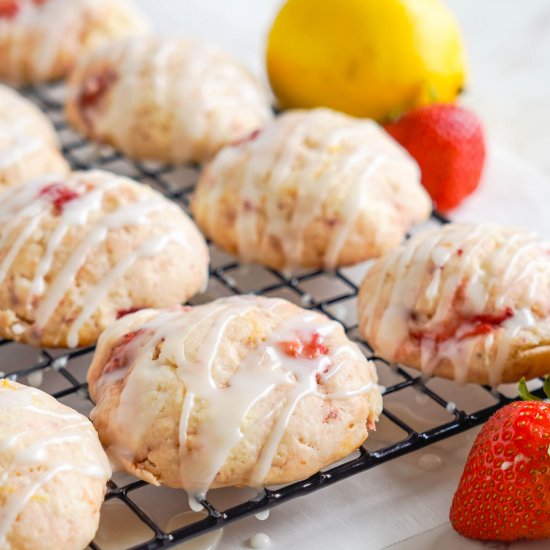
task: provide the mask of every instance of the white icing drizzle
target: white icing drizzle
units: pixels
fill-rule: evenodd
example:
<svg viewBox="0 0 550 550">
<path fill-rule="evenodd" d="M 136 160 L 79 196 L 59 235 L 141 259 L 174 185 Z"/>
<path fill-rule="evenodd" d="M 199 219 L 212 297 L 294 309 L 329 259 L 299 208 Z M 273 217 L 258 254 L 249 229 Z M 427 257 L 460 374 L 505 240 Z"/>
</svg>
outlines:
<svg viewBox="0 0 550 550">
<path fill-rule="evenodd" d="M 170 242 L 174 242 L 191 251 L 187 242 L 182 236 L 181 232 L 174 232 L 169 234 L 160 235 L 146 241 L 137 249 L 120 260 L 110 272 L 100 281 L 83 297 L 82 302 L 84 305 L 81 312 L 72 325 L 67 337 L 67 342 L 70 347 L 76 347 L 78 343 L 78 335 L 80 330 L 84 324 L 94 312 L 98 304 L 107 294 L 112 285 L 133 265 L 142 258 L 158 255 Z"/>
<path fill-rule="evenodd" d="M 32 120 L 29 118 L 20 118 L 16 120 L 4 120 L 0 116 L 0 170 L 3 170 L 11 166 L 23 163 L 27 158 L 41 149 L 50 148 L 49 144 L 39 137 L 33 136 L 32 129 Z"/>
<path fill-rule="evenodd" d="M 38 264 L 30 287 L 29 310 L 31 299 L 41 297 L 36 310 L 34 328 L 39 330 L 47 323 L 93 249 L 107 238 L 110 231 L 128 226 L 135 226 L 149 223 L 149 216 L 155 212 L 178 208 L 157 195 L 145 194 L 135 202 L 129 202 L 91 222 L 90 217 L 101 211 L 106 194 L 121 184 L 121 178 L 104 172 L 97 171 L 86 173 L 75 173 L 62 184 L 79 195 L 64 205 L 56 226 L 46 242 L 45 251 Z M 47 194 L 41 195 L 41 190 L 50 184 L 58 181 L 54 176 L 6 190 L 0 204 L 0 249 L 6 246 L 12 236 L 17 235 L 0 263 L 0 284 L 4 281 L 13 263 L 27 241 L 39 226 L 43 218 L 51 210 L 51 200 Z M 122 258 L 106 275 L 86 292 L 80 291 L 79 302 L 81 310 L 71 326 L 68 337 L 69 347 L 77 347 L 80 330 L 97 308 L 98 304 L 117 280 L 140 259 L 160 253 L 171 242 L 191 250 L 187 239 L 188 235 L 180 228 L 165 225 L 165 233 L 148 240 Z M 57 249 L 71 230 L 89 224 L 90 228 L 75 245 L 53 279 L 46 283 L 46 277 L 50 273 Z M 88 182 L 93 182 L 93 187 L 89 189 Z"/>
<path fill-rule="evenodd" d="M 45 276 L 50 271 L 55 253 L 61 243 L 72 226 L 84 226 L 88 221 L 90 214 L 101 210 L 105 193 L 117 185 L 117 181 L 114 177 L 104 181 L 100 181 L 95 189 L 88 192 L 83 182 L 78 182 L 74 189 L 80 196 L 77 200 L 72 200 L 65 205 L 62 212 L 59 217 L 59 222 L 52 233 L 48 240 L 45 252 L 41 258 L 36 268 L 34 278 L 31 284 L 31 291 L 37 296 L 41 296 L 45 290 Z M 48 197 L 45 197 L 42 201 L 48 204 Z"/>
<path fill-rule="evenodd" d="M 129 154 L 133 154 L 132 128 L 144 97 L 136 89 L 146 87 L 151 109 L 157 109 L 161 116 L 166 118 L 168 142 L 166 146 L 174 161 L 183 161 L 195 156 L 197 147 L 222 145 L 225 140 L 237 137 L 260 126 L 271 118 L 268 101 L 257 82 L 233 60 L 215 48 L 184 39 L 158 38 L 145 39 L 141 38 L 126 40 L 102 49 L 95 57 L 103 59 L 103 65 L 110 66 L 117 76 L 116 84 L 110 89 L 110 98 L 100 113 L 95 113 L 92 121 L 95 135 L 114 137 L 117 144 Z M 72 100 L 76 101 L 79 90 L 72 89 Z"/>
<path fill-rule="evenodd" d="M 67 288 L 73 281 L 79 269 L 85 261 L 91 249 L 103 241 L 107 236 L 109 231 L 126 226 L 148 224 L 148 215 L 158 210 L 166 207 L 165 203 L 153 201 L 129 203 L 124 209 L 120 208 L 114 212 L 103 217 L 100 223 L 95 225 L 83 239 L 74 249 L 59 272 L 55 280 L 51 282 L 47 294 L 43 299 L 36 313 L 36 321 L 39 326 L 43 326 L 54 312 L 55 308 L 65 293 Z M 81 303 L 89 305 L 84 298 Z M 139 258 L 134 256 L 136 260 Z"/>
<path fill-rule="evenodd" d="M 127 154 L 132 154 L 131 139 L 126 144 L 126 136 L 133 131 L 131 127 L 134 113 L 138 105 L 139 95 L 136 91 L 140 86 L 140 81 L 142 70 L 142 60 L 148 48 L 147 40 L 135 38 L 127 41 L 117 43 L 108 47 L 115 65 L 113 69 L 122 66 L 124 70 L 124 77 L 117 80 L 117 85 L 112 87 L 109 105 L 100 116 L 94 118 L 93 123 L 98 135 L 113 135 L 119 143 L 125 142 Z M 81 90 L 73 90 L 77 98 Z"/>
<path fill-rule="evenodd" d="M 283 300 L 240 296 L 221 299 L 195 308 L 160 311 L 155 318 L 138 325 L 140 336 L 131 342 L 132 361 L 118 372 L 102 374 L 96 382 L 97 407 L 92 413 L 93 419 L 101 407 L 101 393 L 104 387 L 125 378 L 117 411 L 110 418 L 118 435 L 116 445 L 110 451 L 129 460 L 165 402 L 166 396 L 150 391 L 171 365 L 186 388 L 179 421 L 180 467 L 189 494 L 191 509 L 200 509 L 200 502 L 233 449 L 243 437 L 242 426 L 247 415 L 253 407 L 277 388 L 288 388 L 276 408 L 267 414 L 273 423 L 248 482 L 250 486 L 260 487 L 271 467 L 277 449 L 296 406 L 305 396 L 315 396 L 322 399 L 347 399 L 376 390 L 376 384 L 370 383 L 354 389 L 323 394 L 318 385 L 319 377 L 333 375 L 330 370 L 342 368 L 343 360 L 333 365 L 334 356 L 345 353 L 357 359 L 364 358 L 355 345 L 345 345 L 314 358 L 291 357 L 280 344 L 300 338 L 308 342 L 314 333 L 327 342 L 340 325 L 316 313 L 303 310 L 277 324 L 267 338 L 255 343 L 241 360 L 239 368 L 222 385 L 213 378 L 214 363 L 219 360 L 219 350 L 228 327 L 235 319 L 256 310 L 269 312 L 284 304 Z M 108 327 L 100 339 L 100 348 L 103 341 L 114 342 L 136 326 L 136 316 L 129 316 Z M 187 341 L 196 330 L 205 331 L 196 359 L 191 362 L 186 351 Z M 193 433 L 192 447 L 189 439 L 190 418 L 198 406 L 202 411 L 198 431 Z M 151 312 L 142 312 L 146 319 Z"/>
<path fill-rule="evenodd" d="M 224 191 L 226 174 L 240 163 L 239 173 L 233 176 L 239 183 L 239 203 L 236 224 L 237 243 L 239 254 L 245 261 L 254 259 L 254 251 L 263 248 L 270 239 L 276 238 L 280 243 L 288 266 L 298 265 L 308 244 L 305 239 L 305 230 L 314 220 L 326 218 L 331 212 L 335 229 L 331 231 L 323 261 L 325 268 L 334 268 L 360 214 L 370 207 L 372 202 L 371 192 L 381 166 L 385 164 L 397 166 L 408 173 L 411 180 L 419 181 L 418 167 L 395 145 L 373 121 L 345 117 L 326 109 L 315 109 L 308 112 L 297 111 L 284 114 L 262 130 L 258 137 L 242 146 L 224 148 L 210 167 L 211 173 L 207 184 L 199 187 L 199 196 L 204 193 L 209 207 L 208 224 L 213 227 L 217 224 L 219 201 Z M 260 237 L 257 209 L 266 209 L 265 226 Z M 281 203 L 292 203 L 291 215 L 282 210 Z"/>
<path fill-rule="evenodd" d="M 427 302 L 436 309 L 430 319 L 422 323 L 422 333 L 435 334 L 451 319 L 464 317 L 453 335 L 441 342 L 426 336 L 421 338 L 421 365 L 424 372 L 430 375 L 442 359 L 446 358 L 454 365 L 456 381 L 466 381 L 473 355 L 479 348 L 479 340 L 483 339 L 484 360 L 491 384 L 498 384 L 515 338 L 521 330 L 534 325 L 536 321 L 532 309 L 537 290 L 543 287 L 550 271 L 550 260 L 542 242 L 533 235 L 519 232 L 515 233 L 495 224 L 484 224 L 474 227 L 454 225 L 417 235 L 402 248 L 391 253 L 383 260 L 381 272 L 377 276 L 377 287 L 370 292 L 372 297 L 360 313 L 363 332 L 375 346 L 376 351 L 389 358 L 395 357 L 401 344 L 407 340 L 412 326 L 411 313 L 415 311 L 420 303 Z M 510 316 L 502 319 L 493 331 L 470 336 L 470 332 L 476 327 L 476 316 L 503 314 L 510 307 Z M 389 275 L 393 283 L 389 297 L 383 289 Z M 460 302 L 456 307 L 457 291 L 462 287 Z M 388 304 L 383 312 L 378 311 L 383 303 Z M 452 267 L 447 266 L 453 260 Z"/>
<path fill-rule="evenodd" d="M 385 157 L 377 157 L 372 160 L 370 160 L 368 166 L 364 172 L 354 180 L 352 186 L 346 193 L 342 206 L 341 220 L 338 229 L 332 237 L 325 254 L 324 263 L 326 267 L 332 268 L 337 266 L 339 256 L 356 222 L 360 212 L 364 210 L 367 205 L 368 195 L 368 188 L 369 182 L 381 164 L 385 161 Z"/>
<path fill-rule="evenodd" d="M 15 259 L 25 243 L 27 241 L 41 221 L 41 217 L 37 217 L 29 220 L 28 223 L 20 232 L 9 251 L 4 257 L 0 266 L 0 281 L 4 281 L 8 271 L 11 267 Z M 5 235 L 7 238 L 7 233 Z"/>
<path fill-rule="evenodd" d="M 69 409 L 58 408 L 53 410 L 45 405 L 43 392 L 4 380 L 0 382 L 0 425 L 3 411 L 16 410 L 37 415 L 37 423 L 41 417 L 55 418 L 63 422 L 55 431 L 44 435 L 38 422 L 36 429 L 20 431 L 10 435 L 9 426 L 5 426 L 0 435 L 0 454 L 9 455 L 8 465 L 0 474 L 0 488 L 4 487 L 11 477 L 25 475 L 32 477 L 29 483 L 11 493 L 7 493 L 4 503 L 0 509 L 0 547 L 3 545 L 13 523 L 29 501 L 44 485 L 61 473 L 72 472 L 95 479 L 107 481 L 111 475 L 110 465 L 92 425 L 85 417 Z M 59 445 L 65 448 L 72 445 L 79 446 L 86 450 L 84 454 L 89 460 L 77 464 L 64 460 L 66 453 L 50 449 Z M 40 471 L 25 473 L 27 467 L 32 468 L 40 466 Z"/>
</svg>

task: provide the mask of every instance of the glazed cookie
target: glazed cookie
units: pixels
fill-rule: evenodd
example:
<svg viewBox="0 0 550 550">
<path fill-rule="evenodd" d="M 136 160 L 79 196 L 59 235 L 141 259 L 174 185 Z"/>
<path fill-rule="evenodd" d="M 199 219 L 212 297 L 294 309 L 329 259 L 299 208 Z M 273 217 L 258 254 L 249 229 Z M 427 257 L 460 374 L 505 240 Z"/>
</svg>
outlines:
<svg viewBox="0 0 550 550">
<path fill-rule="evenodd" d="M 53 127 L 47 118 L 29 101 L 22 97 L 10 88 L 0 85 L 0 189 L 5 186 L 18 184 L 45 174 L 65 174 L 70 170 L 59 150 L 59 144 Z"/>
<path fill-rule="evenodd" d="M 150 38 L 124 41 L 98 50 L 83 59 L 70 78 L 66 110 L 67 117 L 74 127 L 91 138 L 111 145 L 133 158 L 155 160 L 171 163 L 194 161 L 200 162 L 210 157 L 223 145 L 244 138 L 272 117 L 267 96 L 253 77 L 226 54 L 212 47 L 181 39 Z"/>
<path fill-rule="evenodd" d="M 228 486 L 253 486 L 286 483 L 306 478 L 325 466 L 346 456 L 361 445 L 377 421 L 382 405 L 375 368 L 346 336 L 341 326 L 319 313 L 304 310 L 284 300 L 249 296 L 218 299 L 205 305 L 164 310 L 145 310 L 126 317 L 110 326 L 101 336 L 88 376 L 91 395 L 97 405 L 91 414 L 102 442 L 113 460 L 131 473 L 151 483 L 186 489 L 191 497 L 202 498 L 209 488 Z"/>
<path fill-rule="evenodd" d="M 430 200 L 420 183 L 420 172 L 414 160 L 373 121 L 357 119 L 326 109 L 288 111 L 248 139 L 222 150 L 203 172 L 194 197 L 193 210 L 198 226 L 220 247 L 248 261 L 254 261 L 276 268 L 300 266 L 332 268 L 352 264 L 377 256 L 398 245 L 411 225 L 426 219 L 432 210 Z"/>
<path fill-rule="evenodd" d="M 145 35 L 148 31 L 148 26 L 145 20 L 128 0 L 1 0 L 0 5 L 0 78 L 20 83 L 36 83 L 63 77 L 68 73 L 82 54 L 114 39 L 136 35 Z"/>
<path fill-rule="evenodd" d="M 82 550 L 92 540 L 98 527 L 100 509 L 111 473 L 109 462 L 100 444 L 97 433 L 88 419 L 41 391 L 6 380 L 0 380 L 0 546 L 3 550 L 44 549 Z"/>
<path fill-rule="evenodd" d="M 386 359 L 420 369 L 428 375 L 434 374 L 459 381 L 496 385 L 502 382 L 516 382 L 524 376 L 530 378 L 550 373 L 550 245 L 525 232 L 499 225 L 485 224 L 479 226 L 451 225 L 419 234 L 399 248 L 376 262 L 367 274 L 360 291 L 359 300 L 360 332 L 378 355 Z"/>
<path fill-rule="evenodd" d="M 64 179 L 49 178 L 8 189 L 0 197 L 0 335 L 13 340 L 49 347 L 73 346 L 93 344 L 104 327 L 129 311 L 147 307 L 163 307 L 184 302 L 207 284 L 208 251 L 204 240 L 192 222 L 181 209 L 147 186 L 104 172 L 75 172 Z"/>
</svg>

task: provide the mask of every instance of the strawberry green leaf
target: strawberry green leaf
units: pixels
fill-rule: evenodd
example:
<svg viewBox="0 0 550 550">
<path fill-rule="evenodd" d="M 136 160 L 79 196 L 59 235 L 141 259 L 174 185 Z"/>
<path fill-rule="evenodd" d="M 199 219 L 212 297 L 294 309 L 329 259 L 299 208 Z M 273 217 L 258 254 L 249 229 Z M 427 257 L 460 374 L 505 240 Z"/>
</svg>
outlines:
<svg viewBox="0 0 550 550">
<path fill-rule="evenodd" d="M 518 391 L 519 395 L 523 400 L 528 401 L 541 401 L 541 399 L 531 393 L 527 387 L 525 376 L 520 381 L 518 387 Z M 546 381 L 545 386 L 546 388 Z"/>
<path fill-rule="evenodd" d="M 550 375 L 545 378 L 545 379 L 543 387 L 544 392 L 549 399 L 550 399 Z"/>
</svg>

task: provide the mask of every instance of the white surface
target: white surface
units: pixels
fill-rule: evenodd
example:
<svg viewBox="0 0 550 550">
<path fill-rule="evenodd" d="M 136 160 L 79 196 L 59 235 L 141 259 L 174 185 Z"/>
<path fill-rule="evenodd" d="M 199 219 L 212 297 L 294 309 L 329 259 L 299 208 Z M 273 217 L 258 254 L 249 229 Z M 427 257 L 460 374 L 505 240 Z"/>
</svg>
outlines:
<svg viewBox="0 0 550 550">
<path fill-rule="evenodd" d="M 485 121 L 492 146 L 482 190 L 452 216 L 457 220 L 474 221 L 491 220 L 511 223 L 533 229 L 550 239 L 550 216 L 545 212 L 550 200 L 550 134 L 545 126 L 550 122 L 550 31 L 550 4 L 545 0 L 526 0 L 520 4 L 515 0 L 450 0 L 449 4 L 461 22 L 469 52 L 471 77 L 465 102 L 474 107 Z M 226 529 L 220 547 L 224 549 L 244 549 L 254 534 L 262 530 L 271 537 L 273 549 L 376 549 L 388 547 L 407 550 L 481 548 L 480 544 L 464 540 L 453 533 L 447 522 L 449 506 L 472 440 L 471 434 L 466 434 L 349 479 L 315 495 L 292 502 L 272 511 L 269 520 L 262 523 L 251 517 Z M 266 33 L 279 0 L 137 0 L 154 20 L 160 33 L 189 35 L 218 43 L 263 77 L 263 53 Z M 443 459 L 441 468 L 433 473 L 418 468 L 418 457 L 426 453 L 436 453 Z M 521 550 L 546 547 L 543 543 L 526 544 L 513 546 Z"/>
</svg>

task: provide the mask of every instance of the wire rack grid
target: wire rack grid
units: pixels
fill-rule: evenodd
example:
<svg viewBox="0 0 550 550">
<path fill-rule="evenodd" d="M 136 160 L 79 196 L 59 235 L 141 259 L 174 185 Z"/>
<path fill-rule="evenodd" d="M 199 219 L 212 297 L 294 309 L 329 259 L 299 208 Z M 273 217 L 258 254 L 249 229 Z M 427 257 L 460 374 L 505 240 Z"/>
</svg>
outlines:
<svg viewBox="0 0 550 550">
<path fill-rule="evenodd" d="M 211 491 L 207 500 L 202 501 L 204 511 L 174 528 L 158 517 L 140 493 L 148 484 L 126 475 L 116 476 L 110 481 L 105 506 L 115 508 L 116 517 L 131 516 L 134 525 L 141 524 L 141 540 L 132 539 L 131 548 L 143 550 L 169 547 L 253 514 L 258 514 L 295 498 L 305 496 L 344 479 L 467 430 L 484 422 L 498 409 L 515 398 L 515 394 L 477 386 L 459 389 L 449 381 L 425 379 L 416 372 L 399 365 L 393 365 L 375 356 L 368 344 L 360 339 L 357 329 L 356 306 L 358 286 L 365 271 L 365 266 L 336 270 L 332 272 L 308 271 L 285 273 L 253 265 L 244 265 L 210 245 L 212 261 L 208 291 L 191 302 L 197 304 L 225 295 L 252 293 L 286 298 L 304 307 L 317 309 L 343 324 L 349 337 L 357 342 L 366 355 L 376 363 L 383 388 L 385 409 L 377 432 L 352 456 L 302 481 L 281 487 L 266 488 L 263 494 L 254 496 L 244 490 L 234 490 L 231 499 L 224 499 L 224 506 L 214 503 L 217 491 Z M 64 154 L 74 169 L 98 168 L 112 171 L 151 185 L 188 210 L 190 196 L 199 172 L 197 166 L 172 168 L 152 163 L 134 163 L 112 150 L 91 144 L 72 131 L 64 121 L 62 105 L 64 90 L 61 84 L 24 89 L 23 93 L 43 110 L 53 122 L 60 135 Z M 37 351 L 26 346 L 0 340 L 0 374 L 40 387 L 64 403 L 88 414 L 92 407 L 85 380 L 86 369 L 92 359 L 93 347 L 71 351 L 45 350 Z M 99 535 L 89 546 L 94 549 L 118 547 L 100 527 Z M 442 224 L 448 221 L 435 211 L 429 223 Z M 429 422 L 417 423 L 418 411 L 428 412 Z M 180 491 L 174 503 L 186 507 Z M 468 406 L 461 407 L 460 399 L 468 393 Z M 408 409 L 403 408 L 403 402 L 411 403 Z"/>
</svg>

